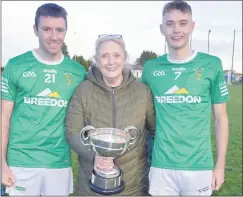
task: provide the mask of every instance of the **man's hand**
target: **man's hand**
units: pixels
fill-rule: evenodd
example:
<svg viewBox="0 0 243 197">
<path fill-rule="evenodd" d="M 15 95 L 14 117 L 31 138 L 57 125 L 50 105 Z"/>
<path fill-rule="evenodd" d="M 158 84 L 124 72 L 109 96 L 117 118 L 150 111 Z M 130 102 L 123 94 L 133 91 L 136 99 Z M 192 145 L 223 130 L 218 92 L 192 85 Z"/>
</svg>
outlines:
<svg viewBox="0 0 243 197">
<path fill-rule="evenodd" d="M 94 164 L 95 168 L 98 168 L 96 169 L 101 170 L 108 171 L 112 169 L 114 165 L 113 158 L 111 158 L 99 156 L 96 153 L 95 157 L 95 161 Z"/>
<path fill-rule="evenodd" d="M 224 168 L 215 168 L 213 172 L 212 181 L 212 185 L 211 183 L 212 189 L 213 190 L 214 190 L 218 191 L 223 184 L 224 182 L 224 172 L 225 172 Z"/>
<path fill-rule="evenodd" d="M 10 186 L 9 187 L 13 185 L 15 182 L 15 178 L 12 171 L 8 166 L 7 164 L 3 164 L 2 167 L 2 184 L 6 186 Z"/>
</svg>

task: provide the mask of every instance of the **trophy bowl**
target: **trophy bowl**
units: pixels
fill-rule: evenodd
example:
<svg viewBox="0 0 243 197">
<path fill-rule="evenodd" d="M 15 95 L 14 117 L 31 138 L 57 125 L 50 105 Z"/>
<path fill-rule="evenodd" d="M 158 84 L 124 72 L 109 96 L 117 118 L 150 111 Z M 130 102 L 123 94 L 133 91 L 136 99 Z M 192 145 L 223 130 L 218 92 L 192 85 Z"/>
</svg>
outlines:
<svg viewBox="0 0 243 197">
<path fill-rule="evenodd" d="M 137 128 L 133 126 L 129 126 L 123 130 L 115 128 L 95 128 L 92 126 L 87 126 L 82 129 L 80 133 L 80 137 L 82 142 L 85 146 L 91 146 L 94 151 L 97 155 L 113 159 L 122 156 L 128 150 L 129 150 L 132 144 L 136 143 L 139 133 Z M 122 173 L 120 169 L 115 165 L 111 171 L 101 171 L 94 168 L 91 179 L 89 183 L 91 190 L 97 193 L 108 195 L 119 193 L 124 189 L 124 183 L 122 180 Z"/>
<path fill-rule="evenodd" d="M 89 144 L 98 155 L 106 157 L 115 157 L 115 158 L 121 155 L 127 150 L 129 145 L 135 143 L 134 138 L 129 132 L 126 132 L 122 130 L 114 128 L 98 128 L 90 131 L 88 136 L 87 136 L 82 139 L 88 140 L 87 138 L 89 138 Z M 82 133 L 85 135 L 85 132 Z"/>
</svg>

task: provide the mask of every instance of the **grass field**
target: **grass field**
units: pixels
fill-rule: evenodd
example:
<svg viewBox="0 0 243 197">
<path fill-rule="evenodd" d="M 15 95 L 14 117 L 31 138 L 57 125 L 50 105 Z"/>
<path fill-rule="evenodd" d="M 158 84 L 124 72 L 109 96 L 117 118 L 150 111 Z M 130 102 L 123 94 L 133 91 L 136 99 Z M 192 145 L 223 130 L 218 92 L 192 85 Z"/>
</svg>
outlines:
<svg viewBox="0 0 243 197">
<path fill-rule="evenodd" d="M 227 159 L 226 167 L 225 182 L 220 191 L 212 193 L 215 196 L 242 196 L 242 86 L 240 85 L 229 85 L 230 99 L 227 108 L 229 120 L 229 139 Z M 74 185 L 76 185 L 77 173 L 77 158 L 76 154 L 72 153 L 73 168 L 74 178 Z M 212 140 L 214 156 L 215 158 L 215 140 L 213 130 L 213 124 L 211 125 L 212 135 Z"/>
<path fill-rule="evenodd" d="M 227 109 L 229 121 L 229 139 L 227 159 L 226 166 L 225 178 L 225 182 L 220 191 L 212 193 L 216 196 L 242 196 L 242 85 L 230 85 L 229 88 L 230 96 L 230 100 L 228 104 Z M 212 131 L 212 141 L 214 149 L 214 157 L 215 155 L 215 139 Z M 210 129 L 213 130 L 213 124 Z"/>
</svg>

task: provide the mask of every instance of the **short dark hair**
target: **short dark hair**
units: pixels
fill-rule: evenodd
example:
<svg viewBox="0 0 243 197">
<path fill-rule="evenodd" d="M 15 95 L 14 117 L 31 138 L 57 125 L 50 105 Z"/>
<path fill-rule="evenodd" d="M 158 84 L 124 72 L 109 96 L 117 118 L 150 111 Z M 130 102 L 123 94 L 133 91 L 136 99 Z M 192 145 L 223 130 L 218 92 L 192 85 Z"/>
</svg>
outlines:
<svg viewBox="0 0 243 197">
<path fill-rule="evenodd" d="M 67 14 L 66 10 L 62 7 L 54 3 L 47 3 L 42 5 L 37 9 L 35 17 L 35 24 L 37 31 L 38 29 L 38 27 L 40 16 L 49 16 L 58 18 L 60 17 L 64 18 L 64 19 L 66 23 L 66 29 L 67 27 Z"/>
<path fill-rule="evenodd" d="M 163 11 L 163 15 L 164 17 L 165 13 L 169 12 L 173 10 L 178 10 L 184 13 L 188 13 L 192 14 L 192 10 L 190 5 L 186 2 L 183 0 L 175 0 L 166 4 L 165 5 Z"/>
</svg>

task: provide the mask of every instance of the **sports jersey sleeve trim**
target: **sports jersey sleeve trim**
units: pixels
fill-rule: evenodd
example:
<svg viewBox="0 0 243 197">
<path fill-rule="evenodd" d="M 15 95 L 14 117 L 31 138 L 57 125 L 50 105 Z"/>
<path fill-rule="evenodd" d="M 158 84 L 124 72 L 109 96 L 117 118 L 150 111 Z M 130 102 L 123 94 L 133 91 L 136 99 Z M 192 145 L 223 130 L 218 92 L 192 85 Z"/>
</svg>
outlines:
<svg viewBox="0 0 243 197">
<path fill-rule="evenodd" d="M 215 76 L 212 81 L 211 96 L 211 102 L 214 104 L 227 102 L 229 99 L 229 94 L 226 81 L 225 82 L 225 77 L 224 75 L 222 63 L 220 59 L 218 58 L 214 58 L 212 62 L 212 64 L 215 68 Z"/>
<path fill-rule="evenodd" d="M 15 72 L 14 65 L 16 65 L 12 63 L 11 60 L 10 60 L 5 67 L 5 69 L 3 71 L 1 78 L 1 100 L 7 100 L 15 102 L 16 96 L 17 87 L 16 86 L 14 76 Z"/>
<path fill-rule="evenodd" d="M 228 99 L 224 99 L 220 100 L 212 101 L 212 104 L 217 104 L 226 103 L 230 100 Z"/>
<path fill-rule="evenodd" d="M 5 100 L 15 102 L 15 99 L 5 96 L 1 96 L 1 100 Z"/>
</svg>

